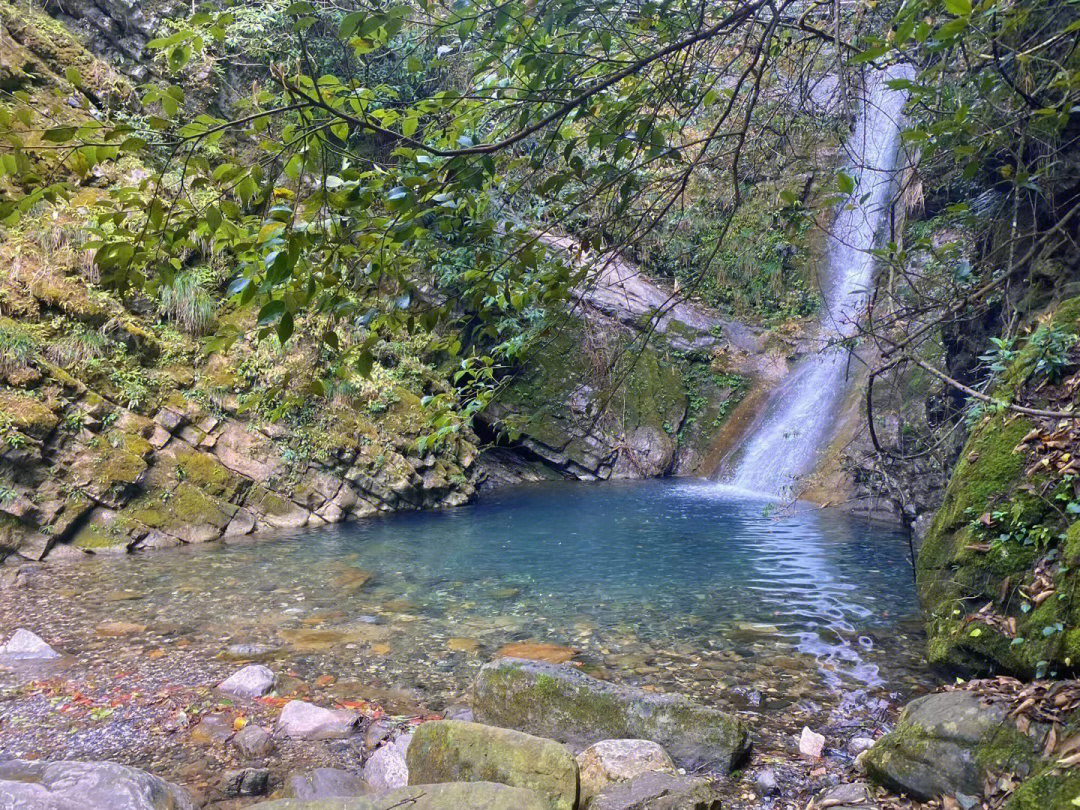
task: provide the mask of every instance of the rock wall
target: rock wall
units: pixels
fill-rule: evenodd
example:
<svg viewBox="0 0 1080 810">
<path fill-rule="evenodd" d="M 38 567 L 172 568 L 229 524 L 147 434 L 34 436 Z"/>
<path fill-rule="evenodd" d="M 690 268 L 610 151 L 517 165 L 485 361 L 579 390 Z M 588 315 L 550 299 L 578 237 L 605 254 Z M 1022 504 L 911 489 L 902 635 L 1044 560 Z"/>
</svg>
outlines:
<svg viewBox="0 0 1080 810">
<path fill-rule="evenodd" d="M 590 310 L 585 320 L 570 318 L 535 355 L 483 417 L 480 432 L 494 443 L 481 461 L 492 484 L 557 476 L 578 479 L 639 478 L 700 473 L 710 445 L 731 408 L 743 394 L 746 378 L 727 370 L 720 339 L 701 332 L 710 349 L 678 349 L 663 333 L 644 343 L 641 332 Z"/>
<path fill-rule="evenodd" d="M 410 447 L 425 428 L 418 398 L 404 391 L 388 418 L 375 423 L 348 409 L 329 411 L 323 425 L 326 452 L 301 462 L 288 456 L 295 433 L 274 424 L 260 424 L 211 409 L 177 392 L 150 417 L 120 406 L 72 380 L 60 394 L 51 391 L 38 400 L 31 392 L 0 392 L 0 419 L 22 438 L 5 444 L 0 456 L 0 475 L 6 483 L 0 497 L 0 554 L 37 559 L 64 554 L 124 552 L 138 548 L 159 548 L 247 535 L 257 531 L 292 529 L 332 523 L 378 511 L 454 506 L 467 502 L 475 492 L 475 444 L 463 439 L 441 453 L 416 454 Z"/>
</svg>

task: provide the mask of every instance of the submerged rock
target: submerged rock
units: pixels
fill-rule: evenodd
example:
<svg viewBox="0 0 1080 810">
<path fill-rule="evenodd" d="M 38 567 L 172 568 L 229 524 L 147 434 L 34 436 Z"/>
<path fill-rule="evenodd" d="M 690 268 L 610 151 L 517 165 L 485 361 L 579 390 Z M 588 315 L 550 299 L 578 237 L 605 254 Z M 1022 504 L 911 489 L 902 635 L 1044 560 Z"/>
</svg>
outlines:
<svg viewBox="0 0 1080 810">
<path fill-rule="evenodd" d="M 261 697 L 273 689 L 275 681 L 275 676 L 272 670 L 262 665 L 252 664 L 242 668 L 228 678 L 217 685 L 217 689 L 226 693 L 245 698 Z"/>
<path fill-rule="evenodd" d="M 799 751 L 804 756 L 812 758 L 820 758 L 823 754 L 825 743 L 826 741 L 824 736 L 804 726 L 801 733 L 799 741 Z"/>
<path fill-rule="evenodd" d="M 765 768 L 757 773 L 754 780 L 754 790 L 757 795 L 763 798 L 780 793 L 778 782 L 775 771 L 770 768 Z"/>
<path fill-rule="evenodd" d="M 566 663 L 575 657 L 577 653 L 575 649 L 552 643 L 529 641 L 511 643 L 504 646 L 497 652 L 497 656 L 507 658 L 518 658 L 557 664 Z"/>
<path fill-rule="evenodd" d="M 223 744 L 233 737 L 234 729 L 231 721 L 224 714 L 206 714 L 192 730 L 190 736 L 192 741 L 201 745 Z"/>
<path fill-rule="evenodd" d="M 243 757 L 250 759 L 255 759 L 267 756 L 274 748 L 273 738 L 266 730 L 256 724 L 249 724 L 234 735 L 231 742 L 238 750 Z"/>
<path fill-rule="evenodd" d="M 317 768 L 310 771 L 290 776 L 287 781 L 286 790 L 293 798 L 308 800 L 327 798 L 344 798 L 361 796 L 369 791 L 360 773 L 334 768 Z"/>
<path fill-rule="evenodd" d="M 588 806 L 590 810 L 721 810 L 721 801 L 718 793 L 709 781 L 703 778 L 682 776 L 661 772 L 650 772 L 627 782 L 611 784 L 594 797 Z"/>
<path fill-rule="evenodd" d="M 525 789 L 484 782 L 421 785 L 395 790 L 378 797 L 364 797 L 322 800 L 285 799 L 254 805 L 259 810 L 388 810 L 406 807 L 410 810 L 550 810 L 546 801 L 540 795 Z"/>
<path fill-rule="evenodd" d="M 0 660 L 13 661 L 43 661 L 59 659 L 61 655 L 35 633 L 19 627 L 13 634 L 7 642 L 0 646 Z"/>
<path fill-rule="evenodd" d="M 282 736 L 298 739 L 318 740 L 339 739 L 348 737 L 356 732 L 359 715 L 351 711 L 326 709 L 304 701 L 294 700 L 285 705 L 277 722 L 276 733 Z"/>
<path fill-rule="evenodd" d="M 707 769 L 730 771 L 749 750 L 748 730 L 742 722 L 726 713 L 694 703 L 681 696 L 658 694 L 631 687 L 614 685 L 585 675 L 573 667 L 513 659 L 500 659 L 482 666 L 473 690 L 473 707 L 476 720 L 562 741 L 579 749 L 608 738 L 638 738 L 660 743 L 679 766 L 694 770 Z"/>
<path fill-rule="evenodd" d="M 70 810 L 74 808 L 107 808 L 111 810 L 195 810 L 195 803 L 183 789 L 144 771 L 106 761 L 95 762 L 63 761 L 50 762 L 15 759 L 0 763 L 0 807 L 12 810 Z"/>
<path fill-rule="evenodd" d="M 574 810 L 578 797 L 578 768 L 568 750 L 558 743 L 513 730 L 453 720 L 424 723 L 417 730 L 406 757 L 410 783 L 427 784 L 461 782 L 492 782 L 529 789 L 545 797 L 552 810 Z"/>
<path fill-rule="evenodd" d="M 673 761 L 660 745 L 649 740 L 619 739 L 600 741 L 581 752 L 576 759 L 579 768 L 581 801 L 583 805 L 594 795 L 610 784 L 628 781 L 648 772 L 661 771 L 674 774 L 676 770 Z"/>
<path fill-rule="evenodd" d="M 924 696 L 907 704 L 895 730 L 881 738 L 864 756 L 864 764 L 870 777 L 890 788 L 924 801 L 943 795 L 981 796 L 988 771 L 1013 771 L 1022 778 L 1030 772 L 1035 760 L 1034 746 L 1031 740 L 1017 730 L 1002 707 L 983 704 L 973 692 L 951 691 Z"/>
<path fill-rule="evenodd" d="M 226 772 L 222 779 L 221 789 L 226 796 L 232 796 L 247 797 L 263 795 L 268 790 L 270 770 L 263 768 L 245 768 Z"/>
</svg>

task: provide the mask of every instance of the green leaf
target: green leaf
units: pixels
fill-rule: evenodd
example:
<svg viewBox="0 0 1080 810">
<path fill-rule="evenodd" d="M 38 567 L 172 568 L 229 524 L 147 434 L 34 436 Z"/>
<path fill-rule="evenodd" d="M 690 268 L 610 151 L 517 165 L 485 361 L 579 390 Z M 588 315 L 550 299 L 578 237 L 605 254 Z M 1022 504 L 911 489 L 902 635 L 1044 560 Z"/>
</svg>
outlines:
<svg viewBox="0 0 1080 810">
<path fill-rule="evenodd" d="M 365 12 L 359 11 L 348 13 L 343 19 L 339 27 L 338 37 L 342 39 L 346 39 L 352 36 L 366 16 Z"/>
<path fill-rule="evenodd" d="M 357 358 L 355 364 L 355 368 L 360 375 L 365 378 L 369 377 L 374 364 L 374 358 L 370 351 L 363 351 Z"/>
<path fill-rule="evenodd" d="M 292 314 L 286 310 L 282 315 L 277 325 L 277 335 L 281 344 L 285 343 L 293 333 L 294 327 L 294 320 Z"/>
<path fill-rule="evenodd" d="M 944 4 L 947 11 L 957 16 L 967 16 L 971 14 L 972 8 L 970 0 L 944 0 Z"/>
<path fill-rule="evenodd" d="M 278 320 L 285 313 L 286 309 L 284 302 L 280 300 L 272 300 L 263 306 L 258 314 L 257 326 L 266 326 L 271 324 Z"/>
<path fill-rule="evenodd" d="M 844 171 L 838 171 L 836 177 L 837 181 L 837 185 L 840 191 L 845 194 L 852 194 L 855 190 L 856 186 L 854 178 L 851 175 Z"/>
<path fill-rule="evenodd" d="M 44 132 L 42 136 L 44 140 L 55 143 L 62 143 L 72 140 L 78 128 L 71 126 L 64 126 L 50 129 Z"/>
</svg>

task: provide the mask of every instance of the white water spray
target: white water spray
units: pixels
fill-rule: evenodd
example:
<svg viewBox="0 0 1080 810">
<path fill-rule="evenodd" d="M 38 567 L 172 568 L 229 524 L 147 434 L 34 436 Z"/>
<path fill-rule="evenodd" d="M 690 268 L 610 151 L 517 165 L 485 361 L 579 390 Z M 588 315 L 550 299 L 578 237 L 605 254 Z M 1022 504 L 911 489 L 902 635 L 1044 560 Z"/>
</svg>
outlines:
<svg viewBox="0 0 1080 810">
<path fill-rule="evenodd" d="M 853 159 L 849 172 L 858 179 L 851 201 L 837 215 L 830 238 L 822 319 L 819 328 L 820 350 L 802 360 L 782 386 L 772 396 L 741 447 L 734 452 L 721 468 L 721 478 L 732 487 L 775 495 L 789 495 L 798 477 L 813 469 L 819 449 L 832 432 L 848 377 L 848 350 L 835 345 L 838 340 L 851 336 L 872 279 L 874 259 L 871 253 L 877 240 L 894 186 L 900 133 L 899 120 L 907 94 L 888 88 L 888 81 L 912 76 L 907 66 L 894 66 L 867 80 L 865 99 L 848 150 Z"/>
</svg>

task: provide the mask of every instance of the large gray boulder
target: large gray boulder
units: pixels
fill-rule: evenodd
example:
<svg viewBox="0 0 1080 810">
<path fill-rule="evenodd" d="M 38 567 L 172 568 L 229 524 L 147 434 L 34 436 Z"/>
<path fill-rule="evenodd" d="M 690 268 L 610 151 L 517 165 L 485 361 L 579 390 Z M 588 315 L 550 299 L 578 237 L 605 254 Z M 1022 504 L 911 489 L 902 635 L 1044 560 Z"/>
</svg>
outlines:
<svg viewBox="0 0 1080 810">
<path fill-rule="evenodd" d="M 881 738 L 865 755 L 864 762 L 871 778 L 894 790 L 924 801 L 943 795 L 981 797 L 987 771 L 1012 771 L 1023 777 L 1029 773 L 1036 760 L 1034 744 L 1026 735 L 1020 733 L 1001 706 L 983 704 L 975 693 L 965 691 L 952 691 L 928 695 L 910 702 L 906 707 L 895 730 Z"/>
<path fill-rule="evenodd" d="M 107 808 L 111 810 L 195 810 L 195 804 L 185 790 L 144 771 L 110 762 L 57 761 L 53 762 L 15 759 L 0 763 L 0 808 L 7 810 L 78 810 L 85 808 Z"/>
<path fill-rule="evenodd" d="M 251 809 L 266 810 L 390 810 L 394 808 L 413 810 L 550 810 L 545 799 L 529 790 L 494 783 L 472 782 L 412 786 L 392 791 L 377 797 L 333 798 L 310 801 L 295 799 L 286 799 L 257 804 Z"/>
<path fill-rule="evenodd" d="M 741 721 L 721 711 L 696 704 L 681 696 L 655 693 L 632 687 L 615 685 L 590 677 L 571 666 L 508 658 L 484 664 L 473 687 L 472 706 L 477 721 L 559 740 L 578 750 L 606 738 L 628 738 L 650 740 L 663 746 L 678 765 L 689 770 L 729 771 L 749 752 L 749 731 Z"/>
<path fill-rule="evenodd" d="M 529 789 L 546 798 L 551 810 L 575 810 L 578 798 L 578 767 L 569 751 L 559 743 L 513 730 L 454 720 L 445 720 L 422 724 L 416 731 L 407 753 L 408 778 L 412 784 L 467 782 L 491 782 Z"/>
<path fill-rule="evenodd" d="M 658 771 L 644 774 L 629 781 L 611 784 L 598 793 L 588 804 L 588 810 L 721 810 L 721 802 L 718 792 L 708 780 L 696 777 L 681 776 Z"/>
</svg>

